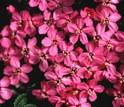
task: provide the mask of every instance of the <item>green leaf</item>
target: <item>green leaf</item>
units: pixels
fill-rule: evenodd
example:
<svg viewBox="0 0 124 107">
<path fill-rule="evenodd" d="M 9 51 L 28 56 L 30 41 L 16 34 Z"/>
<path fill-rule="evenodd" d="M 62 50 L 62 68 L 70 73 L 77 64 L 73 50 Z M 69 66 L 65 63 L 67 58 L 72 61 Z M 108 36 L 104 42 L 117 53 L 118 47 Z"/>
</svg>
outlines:
<svg viewBox="0 0 124 107">
<path fill-rule="evenodd" d="M 36 105 L 32 104 L 27 104 L 23 107 L 38 107 Z"/>
<path fill-rule="evenodd" d="M 22 94 L 18 96 L 14 102 L 14 107 L 24 107 L 24 106 L 27 102 L 27 97 L 26 99 L 27 95 L 28 94 Z"/>
</svg>

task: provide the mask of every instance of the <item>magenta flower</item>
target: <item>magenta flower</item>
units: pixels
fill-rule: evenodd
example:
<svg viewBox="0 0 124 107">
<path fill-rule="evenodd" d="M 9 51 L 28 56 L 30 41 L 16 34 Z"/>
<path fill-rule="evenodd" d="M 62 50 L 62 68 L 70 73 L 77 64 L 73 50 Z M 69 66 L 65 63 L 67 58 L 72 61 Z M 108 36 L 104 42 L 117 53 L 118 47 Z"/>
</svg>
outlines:
<svg viewBox="0 0 124 107">
<path fill-rule="evenodd" d="M 63 103 L 64 104 L 68 106 L 69 104 L 68 100 L 69 94 L 62 90 L 61 92 L 60 90 L 59 94 L 58 92 L 59 96 L 52 96 L 47 99 L 53 104 L 56 103 L 55 107 L 61 107 Z"/>
<path fill-rule="evenodd" d="M 38 6 L 41 11 L 45 11 L 46 10 L 48 6 L 47 7 L 48 3 L 47 5 L 47 0 L 30 0 L 29 3 L 30 7 L 34 7 Z"/>
<path fill-rule="evenodd" d="M 1 45 L 5 48 L 9 48 L 11 45 L 11 41 L 8 37 L 10 33 L 9 30 L 9 26 L 7 24 L 0 33 L 0 41 Z"/>
<path fill-rule="evenodd" d="M 57 93 L 55 88 L 56 87 L 54 87 L 52 82 L 48 81 L 48 82 L 43 81 L 39 84 L 41 85 L 41 89 L 34 89 L 32 92 L 33 95 L 36 96 L 37 99 L 41 100 L 42 99 L 49 98 L 51 96 L 57 95 L 55 94 Z"/>
<path fill-rule="evenodd" d="M 11 81 L 10 80 L 6 75 L 5 77 L 3 77 L 0 81 L 0 104 L 3 103 L 5 103 L 5 100 L 9 100 L 12 96 L 12 93 L 10 89 L 8 89 L 9 86 Z"/>
<path fill-rule="evenodd" d="M 14 6 L 12 5 L 8 5 L 10 6 L 6 7 L 7 11 L 12 14 L 12 13 L 16 12 L 16 10 Z"/>
<path fill-rule="evenodd" d="M 93 25 L 92 17 L 93 19 L 94 17 L 95 11 L 93 11 L 95 10 L 87 7 L 85 7 L 85 9 L 80 11 L 80 14 L 83 19 L 84 17 L 84 22 L 85 22 L 87 26 L 89 26 Z"/>
<path fill-rule="evenodd" d="M 71 105 L 70 107 L 91 107 L 91 105 L 89 103 L 88 104 L 86 99 L 82 94 L 81 92 L 78 99 L 76 96 L 71 96 L 68 98 L 69 102 Z"/>
<path fill-rule="evenodd" d="M 117 90 L 118 89 L 115 90 L 111 88 L 107 88 L 109 89 L 106 89 L 106 93 L 111 96 L 114 96 L 114 100 L 112 101 L 113 107 L 118 107 L 122 106 L 123 107 L 124 105 L 124 93 L 121 89 Z"/>
<path fill-rule="evenodd" d="M 48 53 L 46 52 L 48 52 L 48 48 L 42 47 L 41 49 L 39 48 L 33 48 L 33 53 L 30 57 L 29 59 L 29 63 L 34 64 L 38 64 L 36 63 L 40 62 L 39 67 L 42 72 L 45 72 L 46 71 L 48 67 L 48 63 L 47 60 L 49 57 Z"/>
<path fill-rule="evenodd" d="M 54 25 L 56 22 L 55 23 L 53 16 L 52 18 L 52 13 L 50 11 L 46 10 L 45 12 L 44 10 L 43 16 L 45 21 L 44 22 L 40 27 L 39 25 L 39 34 L 46 34 L 50 29 L 54 27 Z"/>
<path fill-rule="evenodd" d="M 60 43 L 59 46 L 62 52 L 63 53 L 58 53 L 55 58 L 56 62 L 60 62 L 64 61 L 64 65 L 65 64 L 69 66 L 74 62 L 72 61 L 77 61 L 77 53 L 71 50 L 75 49 L 74 48 L 74 45 L 70 43 L 68 43 L 64 41 Z"/>
<path fill-rule="evenodd" d="M 87 35 L 84 33 L 89 33 L 95 29 L 91 26 L 90 26 L 83 28 L 84 26 L 84 20 L 81 18 L 77 18 L 76 20 L 76 24 L 70 23 L 69 23 L 67 27 L 70 33 L 72 33 L 70 36 L 70 42 L 74 44 L 77 42 L 79 37 L 80 37 L 80 40 L 82 44 L 86 44 L 88 41 Z"/>
<path fill-rule="evenodd" d="M 119 13 L 115 12 L 116 13 L 111 12 L 111 10 L 107 8 L 104 8 L 100 11 L 96 11 L 95 18 L 94 16 L 95 20 L 100 21 L 101 21 L 101 26 L 104 27 L 105 26 L 106 28 L 106 25 L 109 29 L 110 30 L 113 32 L 116 32 L 118 29 L 118 27 L 116 23 L 118 21 L 121 19 L 121 15 Z"/>
<path fill-rule="evenodd" d="M 86 60 L 87 59 L 92 62 L 92 61 L 96 61 L 93 63 L 95 63 L 99 64 L 97 63 L 102 64 L 102 62 L 104 59 L 104 55 L 103 54 L 104 48 L 97 47 L 95 43 L 93 42 L 95 41 L 90 41 L 85 45 L 87 52 L 83 52 L 83 53 L 79 55 L 79 60 L 81 63 L 84 58 Z"/>
<path fill-rule="evenodd" d="M 118 11 L 115 5 L 113 4 L 117 4 L 121 1 L 119 0 L 93 0 L 96 2 L 101 2 L 101 4 L 97 6 L 96 10 L 100 9 L 99 10 L 102 8 L 107 7 L 111 9 L 112 11 L 117 12 Z"/>
<path fill-rule="evenodd" d="M 54 19 L 57 20 L 59 19 L 57 18 L 61 15 L 62 11 L 66 14 L 71 14 L 73 11 L 72 7 L 69 7 L 74 4 L 75 1 L 73 0 L 53 0 L 55 1 L 51 0 L 50 1 L 48 4 L 48 8 L 51 10 L 52 10 L 56 9 L 53 14 Z"/>
<path fill-rule="evenodd" d="M 64 89 L 65 87 L 65 85 L 69 85 L 72 81 L 70 77 L 64 77 L 64 74 L 60 68 L 59 70 L 57 69 L 56 68 L 54 72 L 48 71 L 47 73 L 46 71 L 44 75 L 46 78 L 47 79 L 54 83 L 56 86 L 56 88 L 57 92 L 58 92 Z"/>
<path fill-rule="evenodd" d="M 86 98 L 85 97 L 87 98 L 88 97 L 91 102 L 95 101 L 97 98 L 97 96 L 96 91 L 98 93 L 102 93 L 104 89 L 105 88 L 101 85 L 97 85 L 97 82 L 94 78 L 93 80 L 89 80 L 88 83 L 89 84 L 83 83 L 82 83 L 77 86 L 79 88 L 77 89 L 84 90 L 80 93 L 82 93 L 82 97 Z"/>
<path fill-rule="evenodd" d="M 64 40 L 65 36 L 63 31 L 58 32 L 54 29 L 51 29 L 48 33 L 48 37 L 44 37 L 46 38 L 42 39 L 41 44 L 45 47 L 49 48 L 49 54 L 52 56 L 54 56 L 58 54 L 58 45 Z"/>
<path fill-rule="evenodd" d="M 19 59 L 18 58 L 13 56 L 12 58 L 11 56 L 10 62 L 10 66 L 6 66 L 4 69 L 4 74 L 8 76 L 10 76 L 11 84 L 14 85 L 16 85 L 20 80 L 22 83 L 26 83 L 29 82 L 29 78 L 26 73 L 30 73 L 33 69 L 30 65 L 26 64 L 25 64 L 21 66 L 20 63 Z"/>
</svg>

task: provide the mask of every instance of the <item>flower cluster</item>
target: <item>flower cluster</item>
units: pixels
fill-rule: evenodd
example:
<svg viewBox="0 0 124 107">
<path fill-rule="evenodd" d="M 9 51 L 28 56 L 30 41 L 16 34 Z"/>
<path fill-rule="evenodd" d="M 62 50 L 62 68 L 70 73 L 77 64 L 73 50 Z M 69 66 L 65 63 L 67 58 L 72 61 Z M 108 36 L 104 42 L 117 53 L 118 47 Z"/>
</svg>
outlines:
<svg viewBox="0 0 124 107">
<path fill-rule="evenodd" d="M 71 6 L 77 1 L 71 0 L 29 0 L 29 7 L 38 7 L 41 12 L 42 13 L 30 15 L 29 11 L 25 10 L 19 12 L 11 5 L 6 9 L 12 14 L 12 18 L 10 22 L 10 25 L 6 25 L 0 33 L 0 44 L 1 48 L 0 53 L 0 61 L 4 61 L 5 69 L 4 67 L 3 73 L 5 76 L 0 82 L 0 103 L 3 103 L 11 97 L 12 95 L 10 91 L 7 87 L 11 84 L 11 85 L 15 85 L 20 82 L 25 83 L 29 82 L 28 72 L 29 74 L 33 69 L 32 65 L 39 64 L 39 69 L 43 72 L 45 77 L 48 81 L 41 81 L 41 89 L 35 89 L 31 92 L 38 99 L 43 99 L 47 98 L 52 104 L 55 104 L 55 107 L 60 107 L 64 104 L 68 107 L 91 107 L 90 101 L 91 103 L 97 99 L 97 93 L 101 93 L 105 90 L 106 94 L 113 96 L 113 101 L 112 103 L 114 107 L 124 106 L 124 41 L 124 32 L 119 30 L 117 23 L 121 18 L 121 16 L 118 12 L 116 5 L 121 0 L 94 0 L 94 2 L 99 2 L 99 5 L 94 9 L 86 7 L 82 10 L 78 11 L 74 10 Z M 102 80 L 106 80 L 113 84 L 114 89 L 105 87 L 99 84 Z M 37 32 L 41 37 L 41 46 L 37 46 Z M 23 60 L 25 64 L 21 64 L 21 60 Z M 28 41 L 24 38 L 28 37 Z M 119 68 L 117 65 L 119 62 Z"/>
</svg>

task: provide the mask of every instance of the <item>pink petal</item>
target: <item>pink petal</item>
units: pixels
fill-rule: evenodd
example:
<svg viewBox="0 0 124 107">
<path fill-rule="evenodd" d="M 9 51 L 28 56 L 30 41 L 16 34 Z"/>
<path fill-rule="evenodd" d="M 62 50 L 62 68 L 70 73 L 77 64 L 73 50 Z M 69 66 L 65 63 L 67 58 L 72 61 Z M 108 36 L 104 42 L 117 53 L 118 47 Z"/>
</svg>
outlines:
<svg viewBox="0 0 124 107">
<path fill-rule="evenodd" d="M 57 55 L 58 51 L 57 45 L 54 45 L 50 47 L 49 50 L 50 55 L 53 56 Z"/>
<path fill-rule="evenodd" d="M 35 56 L 30 56 L 29 63 L 33 64 L 37 64 L 39 61 L 40 63 L 40 61 L 39 57 Z"/>
<path fill-rule="evenodd" d="M 46 34 L 49 29 L 49 26 L 46 24 L 44 24 L 40 26 L 39 29 L 39 34 Z"/>
<path fill-rule="evenodd" d="M 30 39 L 28 39 L 28 42 L 27 47 L 30 48 L 31 48 L 37 44 L 37 39 L 38 38 L 34 37 Z"/>
<path fill-rule="evenodd" d="M 93 24 L 93 22 L 91 18 L 87 17 L 87 19 L 86 17 L 84 21 L 86 24 L 86 26 L 92 26 Z"/>
<path fill-rule="evenodd" d="M 56 9 L 53 14 L 53 18 L 56 20 L 58 20 L 60 15 L 62 14 L 62 13 L 61 9 Z"/>
<path fill-rule="evenodd" d="M 66 6 L 72 6 L 75 2 L 75 0 L 66 0 L 62 3 Z"/>
<path fill-rule="evenodd" d="M 11 57 L 10 61 L 10 65 L 15 68 L 19 68 L 20 66 L 20 62 L 18 58 L 13 56 L 14 57 Z"/>
<path fill-rule="evenodd" d="M 67 27 L 69 31 L 69 32 L 74 33 L 76 33 L 76 30 L 78 30 L 77 26 L 75 24 L 71 23 L 70 22 L 67 26 Z"/>
<path fill-rule="evenodd" d="M 30 73 L 33 69 L 30 65 L 26 64 L 25 64 L 20 67 L 20 68 L 23 73 Z"/>
<path fill-rule="evenodd" d="M 16 85 L 18 83 L 20 79 L 19 75 L 13 75 L 10 77 L 11 83 L 12 85 Z"/>
<path fill-rule="evenodd" d="M 78 60 L 78 56 L 76 52 L 72 51 L 70 53 L 70 57 L 72 61 L 77 61 Z"/>
<path fill-rule="evenodd" d="M 119 29 L 118 28 L 117 24 L 113 22 L 109 22 L 109 26 L 108 24 L 109 30 L 110 30 L 114 32 L 115 32 Z"/>
<path fill-rule="evenodd" d="M 73 11 L 72 7 L 69 7 L 63 6 L 63 12 L 66 14 L 71 14 Z"/>
<path fill-rule="evenodd" d="M 6 76 L 4 77 L 0 80 L 0 87 L 8 87 L 10 85 L 10 81 L 9 77 Z"/>
<path fill-rule="evenodd" d="M 22 73 L 20 75 L 20 80 L 22 83 L 26 83 L 29 82 L 29 77 L 26 75 L 28 74 Z"/>
<path fill-rule="evenodd" d="M 4 74 L 9 76 L 13 75 L 14 68 L 10 66 L 8 66 L 4 68 Z"/>
<path fill-rule="evenodd" d="M 55 9 L 57 5 L 55 1 L 52 1 L 50 0 L 49 4 L 48 2 L 48 7 L 50 10 L 54 10 Z"/>
<path fill-rule="evenodd" d="M 80 36 L 80 40 L 82 44 L 86 44 L 88 41 L 87 35 L 86 34 L 82 32 L 82 34 Z"/>
<path fill-rule="evenodd" d="M 43 39 L 42 38 L 41 44 L 46 47 L 49 47 L 53 44 L 50 38 L 46 37 Z"/>
<path fill-rule="evenodd" d="M 102 85 L 98 85 L 94 87 L 95 92 L 102 93 L 104 91 L 104 87 Z"/>
<path fill-rule="evenodd" d="M 7 100 L 11 98 L 12 94 L 11 90 L 6 88 L 1 88 L 1 94 L 0 94 L 3 99 Z"/>
<path fill-rule="evenodd" d="M 78 41 L 79 35 L 71 34 L 69 39 L 72 44 L 74 44 Z"/>
<path fill-rule="evenodd" d="M 30 0 L 29 3 L 30 6 L 32 7 L 36 7 L 39 3 L 39 1 L 35 0 Z"/>
<path fill-rule="evenodd" d="M 57 54 L 55 58 L 56 62 L 62 62 L 64 59 L 64 54 L 62 53 L 58 53 L 60 54 Z"/>
<path fill-rule="evenodd" d="M 1 40 L 1 45 L 6 48 L 9 48 L 11 46 L 11 42 L 9 38 L 3 37 Z"/>
<path fill-rule="evenodd" d="M 109 18 L 112 22 L 116 22 L 121 19 L 121 15 L 117 13 L 113 13 Z"/>
<path fill-rule="evenodd" d="M 89 95 L 89 100 L 92 102 L 96 100 L 97 98 L 97 97 L 96 93 L 92 93 L 92 95 Z"/>
<path fill-rule="evenodd" d="M 68 85 L 72 83 L 72 81 L 70 77 L 64 77 L 61 79 L 63 84 L 66 85 Z"/>
<path fill-rule="evenodd" d="M 43 72 L 45 72 L 46 71 L 48 67 L 48 63 L 47 60 L 42 60 L 39 65 L 40 70 Z"/>
<path fill-rule="evenodd" d="M 40 0 L 39 7 L 39 8 L 41 11 L 45 11 L 47 8 L 47 4 L 46 0 L 42 0 L 41 2 Z"/>
<path fill-rule="evenodd" d="M 23 40 L 24 42 L 23 38 L 19 37 L 21 36 L 16 35 L 15 42 L 16 45 L 20 47 L 24 46 L 23 45 Z"/>
<path fill-rule="evenodd" d="M 98 23 L 96 27 L 97 33 L 99 35 L 100 35 L 105 32 L 105 26 L 101 26 L 103 25 L 100 23 Z"/>
<path fill-rule="evenodd" d="M 67 55 L 64 59 L 64 64 L 68 66 L 71 66 L 73 62 L 70 57 L 70 55 Z"/>
<path fill-rule="evenodd" d="M 45 79 L 51 80 L 55 80 L 57 78 L 54 72 L 47 72 L 43 75 L 47 78 Z"/>
</svg>

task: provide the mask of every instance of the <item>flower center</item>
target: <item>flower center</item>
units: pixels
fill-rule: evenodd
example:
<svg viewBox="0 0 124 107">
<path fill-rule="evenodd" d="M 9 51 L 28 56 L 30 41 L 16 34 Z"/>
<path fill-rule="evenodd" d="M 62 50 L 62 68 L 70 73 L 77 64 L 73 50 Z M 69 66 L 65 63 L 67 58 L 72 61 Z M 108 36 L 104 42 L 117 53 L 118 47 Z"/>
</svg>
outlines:
<svg viewBox="0 0 124 107">
<path fill-rule="evenodd" d="M 55 80 L 55 84 L 58 86 L 60 83 L 61 85 L 61 80 L 62 79 L 58 78 Z"/>
<path fill-rule="evenodd" d="M 19 27 L 22 27 L 22 20 L 17 21 L 19 22 Z"/>
<path fill-rule="evenodd" d="M 117 93 L 117 94 L 114 99 L 117 100 L 121 100 L 121 94 Z"/>
<path fill-rule="evenodd" d="M 57 44 L 57 40 L 55 39 L 53 39 L 52 42 L 56 45 Z"/>
<path fill-rule="evenodd" d="M 29 48 L 23 48 L 22 54 L 24 55 L 28 55 L 29 53 Z"/>
<path fill-rule="evenodd" d="M 71 70 L 73 75 L 75 73 L 76 73 L 78 69 L 73 67 Z"/>
<path fill-rule="evenodd" d="M 47 94 L 43 92 L 42 91 L 41 95 L 43 98 L 47 98 Z"/>
<path fill-rule="evenodd" d="M 104 5 L 108 5 L 107 6 L 110 4 L 110 0 L 105 0 Z"/>
<path fill-rule="evenodd" d="M 68 51 L 67 51 L 63 51 L 63 53 L 65 56 L 70 54 L 69 53 Z"/>
<path fill-rule="evenodd" d="M 61 9 L 62 9 L 63 5 L 63 3 L 58 1 L 56 1 L 57 3 L 56 8 Z"/>
<path fill-rule="evenodd" d="M 90 52 L 89 55 L 89 57 L 91 58 L 91 62 L 92 61 L 94 57 L 93 55 L 94 54 Z"/>
<path fill-rule="evenodd" d="M 65 22 L 67 23 L 71 23 L 72 21 L 73 20 L 69 19 Z"/>
<path fill-rule="evenodd" d="M 82 107 L 80 103 L 79 105 L 76 105 L 76 107 Z"/>
<path fill-rule="evenodd" d="M 39 56 L 41 60 L 45 59 L 45 54 L 43 53 L 42 52 Z"/>
<path fill-rule="evenodd" d="M 4 60 L 8 59 L 9 55 L 10 54 L 5 54 L 3 58 L 3 60 Z"/>
<path fill-rule="evenodd" d="M 111 42 L 110 39 L 107 45 L 110 49 L 111 47 Z"/>
<path fill-rule="evenodd" d="M 30 26 L 33 26 L 33 23 L 31 19 L 29 19 Z"/>
<path fill-rule="evenodd" d="M 105 62 L 105 66 L 108 67 L 110 64 L 110 62 L 106 60 Z"/>
<path fill-rule="evenodd" d="M 15 70 L 15 74 L 18 75 L 21 73 L 21 69 L 20 68 L 16 68 Z"/>
<path fill-rule="evenodd" d="M 46 21 L 47 25 L 50 26 L 53 24 L 54 19 L 52 17 L 51 19 Z"/>
<path fill-rule="evenodd" d="M 73 95 L 76 95 L 80 92 L 76 89 L 73 90 Z"/>
<path fill-rule="evenodd" d="M 123 75 L 120 79 L 120 83 L 124 83 L 124 77 Z"/>
<path fill-rule="evenodd" d="M 76 31 L 76 34 L 79 34 L 83 32 L 83 31 L 80 27 L 80 29 Z"/>
<path fill-rule="evenodd" d="M 109 20 L 108 16 L 107 18 L 104 18 L 103 21 L 104 24 L 108 24 L 110 20 Z"/>
<path fill-rule="evenodd" d="M 98 43 L 101 39 L 101 37 L 99 36 L 95 36 L 93 39 L 98 41 Z"/>
<path fill-rule="evenodd" d="M 90 88 L 88 91 L 88 95 L 90 95 L 90 96 L 95 93 L 94 89 Z"/>
<path fill-rule="evenodd" d="M 91 73 L 92 69 L 91 67 L 88 67 L 87 70 L 88 73 L 92 74 L 92 71 Z"/>
</svg>

